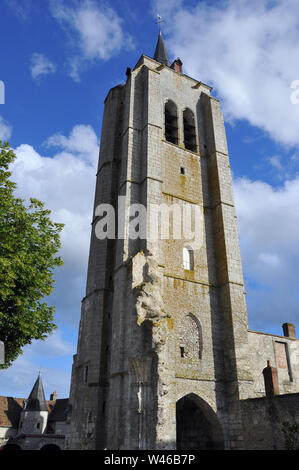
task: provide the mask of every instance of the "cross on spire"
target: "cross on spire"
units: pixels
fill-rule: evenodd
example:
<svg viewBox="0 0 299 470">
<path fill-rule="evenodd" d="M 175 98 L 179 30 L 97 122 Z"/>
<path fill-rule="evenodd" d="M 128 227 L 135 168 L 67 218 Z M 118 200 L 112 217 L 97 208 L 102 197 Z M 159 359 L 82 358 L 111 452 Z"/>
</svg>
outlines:
<svg viewBox="0 0 299 470">
<path fill-rule="evenodd" d="M 161 23 L 164 22 L 164 21 L 160 15 L 158 13 L 157 16 L 157 21 L 154 23 L 158 24 L 159 34 L 161 31 Z"/>
<path fill-rule="evenodd" d="M 162 36 L 160 24 L 164 21 L 160 15 L 157 15 L 158 21 L 155 23 L 159 25 L 159 30 L 158 39 L 154 55 L 154 59 L 159 62 L 169 67 L 170 65 L 165 45 L 164 44 L 163 38 Z"/>
</svg>

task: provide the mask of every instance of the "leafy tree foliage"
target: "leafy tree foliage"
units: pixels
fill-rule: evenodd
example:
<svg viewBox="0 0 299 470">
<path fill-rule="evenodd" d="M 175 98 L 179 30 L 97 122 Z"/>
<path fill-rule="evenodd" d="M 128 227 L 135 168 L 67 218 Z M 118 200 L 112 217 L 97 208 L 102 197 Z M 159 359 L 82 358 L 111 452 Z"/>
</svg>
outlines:
<svg viewBox="0 0 299 470">
<path fill-rule="evenodd" d="M 23 200 L 15 196 L 16 184 L 9 180 L 11 173 L 8 166 L 17 158 L 8 143 L 0 141 L 0 340 L 4 342 L 5 348 L 5 364 L 0 366 L 0 368 L 7 368 L 22 352 L 22 348 L 34 339 L 45 339 L 50 332 L 55 329 L 54 318 L 55 307 L 48 306 L 46 302 L 42 302 L 43 297 L 47 296 L 52 292 L 54 281 L 52 277 L 54 268 L 63 264 L 61 258 L 56 255 L 60 247 L 60 232 L 64 224 L 53 223 L 50 218 L 50 211 L 45 209 L 43 203 L 35 199 L 31 199 L 28 209 L 24 204 Z"/>
</svg>

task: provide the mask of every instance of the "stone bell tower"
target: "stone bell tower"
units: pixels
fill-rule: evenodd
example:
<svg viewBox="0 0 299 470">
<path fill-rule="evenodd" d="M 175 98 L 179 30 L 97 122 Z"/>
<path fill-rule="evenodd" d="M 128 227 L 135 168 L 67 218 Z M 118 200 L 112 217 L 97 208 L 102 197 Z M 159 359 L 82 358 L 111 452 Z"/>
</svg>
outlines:
<svg viewBox="0 0 299 470">
<path fill-rule="evenodd" d="M 243 448 L 243 440 L 239 406 L 239 399 L 249 397 L 252 384 L 248 363 L 248 349 L 247 314 L 229 161 L 224 124 L 219 101 L 212 97 L 210 87 L 184 74 L 180 58 L 170 64 L 160 32 L 154 58 L 142 55 L 134 69 L 127 69 L 127 84 L 113 87 L 106 96 L 96 187 L 86 292 L 83 300 L 77 352 L 73 363 L 67 445 L 69 449 L 200 449 Z M 195 241 L 184 235 L 176 235 L 185 220 L 181 213 L 196 208 Z M 152 230 L 159 226 L 164 229 L 170 226 L 169 236 L 152 236 Z M 102 237 L 100 229 L 106 230 L 108 236 Z"/>
</svg>

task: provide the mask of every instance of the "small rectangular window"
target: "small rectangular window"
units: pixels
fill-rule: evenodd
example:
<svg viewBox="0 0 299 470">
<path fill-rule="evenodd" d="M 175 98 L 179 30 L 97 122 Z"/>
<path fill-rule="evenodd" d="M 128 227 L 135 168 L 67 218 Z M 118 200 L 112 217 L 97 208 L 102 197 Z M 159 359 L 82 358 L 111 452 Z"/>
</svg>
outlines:
<svg viewBox="0 0 299 470">
<path fill-rule="evenodd" d="M 180 347 L 180 350 L 181 358 L 184 358 L 185 356 L 185 352 L 184 347 Z"/>
<path fill-rule="evenodd" d="M 185 175 L 185 168 L 183 167 L 180 168 L 180 173 L 183 175 Z"/>
</svg>

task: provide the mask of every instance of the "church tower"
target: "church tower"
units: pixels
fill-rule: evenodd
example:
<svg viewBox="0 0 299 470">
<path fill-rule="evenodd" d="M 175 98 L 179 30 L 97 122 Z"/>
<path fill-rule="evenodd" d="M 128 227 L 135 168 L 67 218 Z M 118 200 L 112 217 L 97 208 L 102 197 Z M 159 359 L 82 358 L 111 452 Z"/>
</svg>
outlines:
<svg viewBox="0 0 299 470">
<path fill-rule="evenodd" d="M 248 362 L 248 329 L 244 287 L 224 121 L 218 100 L 211 96 L 211 87 L 184 74 L 180 58 L 171 64 L 160 32 L 154 58 L 142 55 L 134 69 L 127 69 L 127 84 L 113 87 L 106 96 L 96 186 L 86 291 L 82 306 L 77 353 L 73 359 L 67 449 L 227 449 L 244 447 L 238 400 L 249 397 L 252 383 Z M 183 230 L 189 224 L 193 232 Z"/>
</svg>

